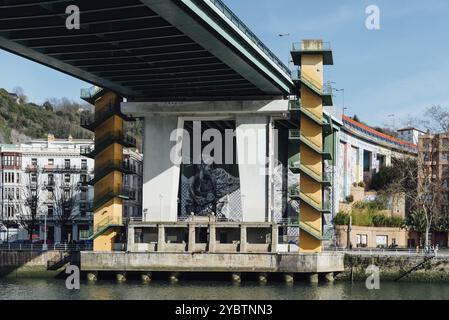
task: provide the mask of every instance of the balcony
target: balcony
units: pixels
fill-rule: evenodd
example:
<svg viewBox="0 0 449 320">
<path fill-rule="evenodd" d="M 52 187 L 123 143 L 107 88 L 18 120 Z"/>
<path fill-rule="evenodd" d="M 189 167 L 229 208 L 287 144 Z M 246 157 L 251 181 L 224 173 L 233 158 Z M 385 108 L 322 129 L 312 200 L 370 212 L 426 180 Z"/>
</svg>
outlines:
<svg viewBox="0 0 449 320">
<path fill-rule="evenodd" d="M 331 212 L 330 207 L 330 201 L 328 201 L 324 200 L 322 204 L 319 203 L 314 199 L 303 192 L 298 191 L 298 186 L 294 186 L 296 187 L 291 187 L 288 192 L 288 196 L 292 199 L 294 200 L 298 200 L 305 203 L 317 211 L 327 213 Z"/>
<path fill-rule="evenodd" d="M 122 131 L 107 135 L 103 137 L 95 142 L 95 147 L 87 146 L 81 147 L 80 151 L 81 155 L 94 159 L 96 155 L 97 155 L 112 144 L 114 143 L 118 143 L 127 148 L 136 148 L 136 138 L 132 135 L 128 134 L 124 134 Z"/>
<path fill-rule="evenodd" d="M 88 130 L 93 131 L 102 123 L 114 115 L 118 115 L 125 121 L 134 121 L 135 119 L 127 116 L 122 113 L 119 106 L 115 105 L 110 105 L 96 112 L 95 114 L 88 112 L 81 113 L 80 120 L 80 126 Z"/>
<path fill-rule="evenodd" d="M 82 166 L 70 165 L 45 165 L 43 168 L 43 172 L 48 173 L 73 173 L 86 172 L 88 171 L 88 167 L 83 165 Z"/>
<path fill-rule="evenodd" d="M 116 188 L 110 188 L 105 192 L 104 193 L 99 195 L 95 195 L 93 207 L 94 212 L 96 210 L 105 204 L 112 199 L 116 197 L 120 198 L 124 200 L 135 200 L 136 196 L 136 189 L 132 188 L 127 188 L 123 187 L 118 189 Z"/>
<path fill-rule="evenodd" d="M 333 106 L 332 95 L 332 87 L 330 82 L 323 84 L 297 69 L 297 73 L 293 73 L 292 78 L 293 81 L 304 85 L 316 94 L 322 97 L 323 101 L 323 106 Z"/>
<path fill-rule="evenodd" d="M 128 161 L 118 160 L 112 160 L 107 162 L 107 163 L 100 167 L 95 169 L 95 177 L 90 181 L 89 182 L 90 185 L 94 185 L 103 178 L 110 173 L 114 171 L 119 171 L 125 174 L 137 174 L 137 170 L 136 166 L 132 164 Z"/>
<path fill-rule="evenodd" d="M 321 155 L 322 155 L 323 159 L 328 160 L 332 159 L 332 156 L 330 152 L 322 150 L 322 146 L 317 145 L 313 140 L 303 135 L 300 130 L 295 129 L 291 129 L 290 131 L 289 129 L 289 139 L 292 140 L 299 140 L 305 145 L 311 149 L 315 152 Z"/>
<path fill-rule="evenodd" d="M 37 172 L 38 170 L 38 166 L 34 164 L 30 165 L 27 165 L 25 169 L 26 172 L 28 173 L 33 172 Z"/>
</svg>

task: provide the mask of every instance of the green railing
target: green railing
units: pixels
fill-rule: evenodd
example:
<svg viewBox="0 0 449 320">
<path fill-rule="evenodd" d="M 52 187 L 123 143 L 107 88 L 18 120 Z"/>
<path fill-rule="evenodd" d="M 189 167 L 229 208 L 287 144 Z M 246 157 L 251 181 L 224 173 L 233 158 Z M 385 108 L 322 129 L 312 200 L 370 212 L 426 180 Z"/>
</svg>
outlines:
<svg viewBox="0 0 449 320">
<path fill-rule="evenodd" d="M 103 233 L 111 227 L 117 226 L 121 226 L 122 225 L 122 221 L 121 217 L 114 217 L 108 216 L 102 220 L 94 226 L 93 232 L 90 230 L 84 230 L 80 231 L 80 238 L 84 240 L 90 239 L 88 240 L 90 240 L 95 238 Z"/>
<path fill-rule="evenodd" d="M 312 236 L 319 240 L 323 240 L 321 230 L 320 230 L 306 222 L 302 221 L 299 222 L 299 227 L 303 230 L 305 231 Z"/>
<path fill-rule="evenodd" d="M 281 69 L 288 74 L 290 74 L 289 68 L 283 64 L 279 58 L 252 32 L 238 17 L 238 16 L 233 13 L 221 0 L 208 0 L 212 3 L 241 31 L 257 46 Z"/>
</svg>

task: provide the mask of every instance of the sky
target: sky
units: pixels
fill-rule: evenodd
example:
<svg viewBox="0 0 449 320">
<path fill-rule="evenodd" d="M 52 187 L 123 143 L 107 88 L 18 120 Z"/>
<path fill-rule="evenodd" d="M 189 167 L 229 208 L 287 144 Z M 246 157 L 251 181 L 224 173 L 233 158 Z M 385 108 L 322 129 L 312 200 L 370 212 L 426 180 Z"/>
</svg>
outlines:
<svg viewBox="0 0 449 320">
<path fill-rule="evenodd" d="M 298 42 L 302 39 L 322 39 L 331 43 L 334 57 L 334 65 L 325 67 L 325 80 L 334 82 L 333 86 L 337 89 L 344 89 L 344 99 L 345 113 L 351 115 L 356 114 L 362 120 L 370 125 L 393 126 L 398 127 L 407 124 L 409 117 L 421 117 L 427 107 L 434 105 L 449 106 L 449 0 L 313 0 L 223 0 L 250 28 L 286 65 L 290 62 L 289 53 L 292 42 Z M 42 103 L 49 97 L 67 97 L 78 101 L 80 88 L 89 87 L 87 83 L 35 63 L 0 50 L 0 86 L 10 91 L 16 86 L 22 86 L 31 101 Z M 370 30 L 365 27 L 365 21 L 368 16 L 365 11 L 368 5 L 377 5 L 380 10 L 380 30 Z M 334 104 L 343 107 L 343 93 L 335 91 Z M 278 34 L 289 34 L 281 38 Z"/>
</svg>

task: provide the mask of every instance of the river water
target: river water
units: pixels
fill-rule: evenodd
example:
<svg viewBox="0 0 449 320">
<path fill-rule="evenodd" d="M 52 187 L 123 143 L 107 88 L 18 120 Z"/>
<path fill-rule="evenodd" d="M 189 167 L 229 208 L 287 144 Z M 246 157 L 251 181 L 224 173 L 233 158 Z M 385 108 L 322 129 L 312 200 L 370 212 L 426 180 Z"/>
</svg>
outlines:
<svg viewBox="0 0 449 320">
<path fill-rule="evenodd" d="M 322 283 L 315 285 L 299 282 L 290 285 L 279 282 L 272 282 L 265 285 L 260 285 L 256 282 L 243 282 L 238 285 L 223 281 L 183 281 L 173 284 L 166 281 L 154 281 L 149 284 L 144 284 L 138 281 L 129 281 L 125 283 L 118 283 L 114 281 L 99 281 L 95 283 L 82 282 L 79 290 L 67 290 L 64 279 L 0 279 L 0 300 L 31 299 L 62 299 L 73 300 L 92 299 L 97 300 L 156 299 L 166 299 L 185 300 L 196 299 L 255 300 L 264 299 L 268 300 L 283 299 L 306 300 L 319 299 L 344 300 L 351 299 L 361 300 L 368 299 L 449 299 L 449 283 L 439 283 L 381 282 L 379 290 L 368 290 L 363 281 L 354 283 L 339 281 L 330 284 Z"/>
</svg>

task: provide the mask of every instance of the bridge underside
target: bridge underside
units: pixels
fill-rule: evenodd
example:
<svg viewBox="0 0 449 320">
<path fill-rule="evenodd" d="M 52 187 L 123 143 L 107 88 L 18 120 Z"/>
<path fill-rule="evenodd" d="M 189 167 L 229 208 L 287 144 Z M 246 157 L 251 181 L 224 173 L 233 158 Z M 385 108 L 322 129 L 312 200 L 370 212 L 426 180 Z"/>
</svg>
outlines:
<svg viewBox="0 0 449 320">
<path fill-rule="evenodd" d="M 185 0 L 181 1 L 163 0 L 121 0 L 117 1 L 101 0 L 48 0 L 44 1 L 20 0 L 0 0 L 0 48 L 38 62 L 115 92 L 130 99 L 161 100 L 171 100 L 195 98 L 231 99 L 235 97 L 278 96 L 289 94 L 293 86 L 286 68 L 241 22 L 235 23 L 231 12 L 219 1 Z M 80 29 L 66 29 L 66 9 L 71 4 L 80 8 Z"/>
</svg>

